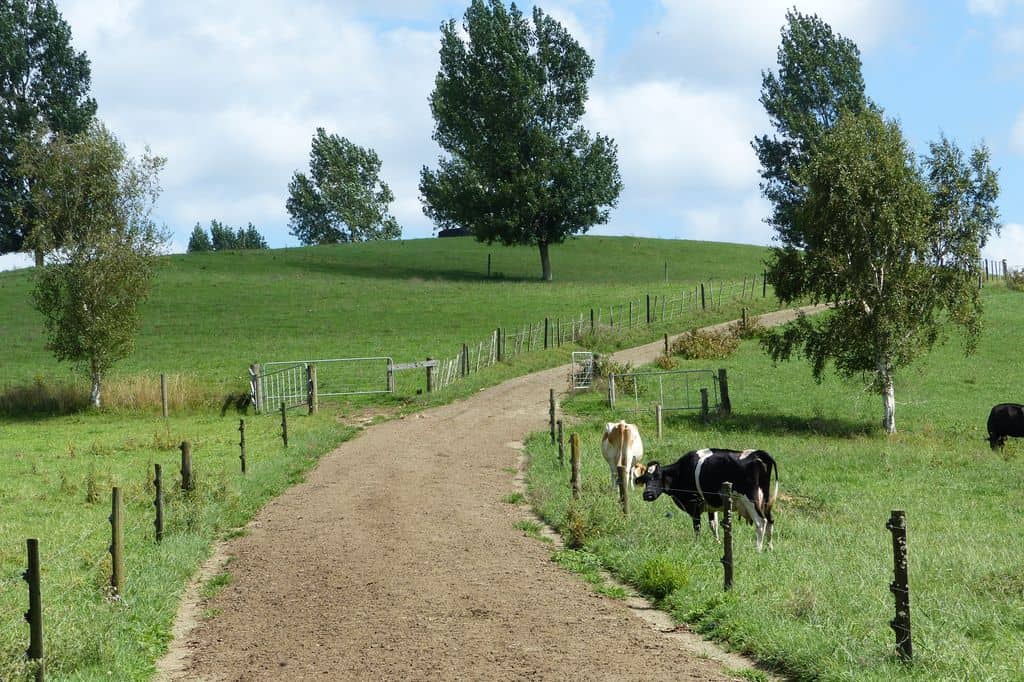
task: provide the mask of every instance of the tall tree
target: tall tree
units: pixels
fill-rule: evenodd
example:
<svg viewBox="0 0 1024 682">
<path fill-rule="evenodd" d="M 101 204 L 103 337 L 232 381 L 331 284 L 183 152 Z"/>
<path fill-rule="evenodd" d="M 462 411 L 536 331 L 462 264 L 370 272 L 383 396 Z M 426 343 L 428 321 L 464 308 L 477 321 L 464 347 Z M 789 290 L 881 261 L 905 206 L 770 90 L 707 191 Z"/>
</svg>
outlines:
<svg viewBox="0 0 1024 682">
<path fill-rule="evenodd" d="M 814 145 L 837 121 L 842 111 L 858 111 L 875 106 L 866 98 L 859 51 L 852 41 L 833 32 L 830 26 L 815 15 L 804 15 L 794 9 L 787 11 L 778 52 L 778 73 L 767 71 L 762 74 L 761 102 L 774 129 L 774 134 L 756 137 L 752 143 L 761 163 L 762 193 L 772 203 L 773 213 L 768 222 L 775 227 L 782 239 L 796 248 L 803 246 L 792 231 L 793 212 L 802 200 L 805 190 L 796 178 L 803 166 L 809 161 Z"/>
<path fill-rule="evenodd" d="M 167 238 L 151 217 L 153 206 L 160 191 L 158 176 L 165 160 L 147 153 L 137 161 L 127 158 L 122 144 L 101 124 L 94 123 L 86 132 L 75 136 L 55 133 L 44 145 L 24 144 L 20 149 L 20 172 L 33 179 L 31 193 L 36 235 L 59 235 L 63 244 L 48 255 L 46 265 L 38 270 L 32 299 L 44 317 L 47 346 L 57 358 L 83 365 L 91 382 L 91 403 L 100 406 L 102 382 L 109 369 L 132 350 L 139 323 L 139 304 L 148 294 L 157 254 Z"/>
<path fill-rule="evenodd" d="M 388 185 L 378 178 L 382 163 L 374 150 L 361 147 L 335 134 L 328 135 L 323 128 L 317 128 L 310 153 L 310 175 L 296 171 L 289 185 L 289 196 L 286 206 L 290 216 L 290 232 L 304 244 L 325 244 L 399 238 L 402 230 L 387 208 L 395 198 Z"/>
<path fill-rule="evenodd" d="M 989 168 L 987 148 L 975 148 L 968 163 L 954 145 L 944 138 L 931 146 L 931 154 L 919 165 L 895 122 L 885 121 L 877 111 L 843 112 L 832 129 L 818 139 L 813 155 L 793 178 L 805 189 L 802 201 L 794 206 L 784 249 L 776 249 L 771 266 L 779 297 L 788 304 L 799 299 L 830 303 L 833 310 L 825 316 L 805 317 L 765 336 L 763 343 L 775 360 L 788 359 L 796 352 L 809 359 L 815 377 L 820 379 L 829 361 L 846 377 L 867 374 L 883 400 L 883 429 L 895 433 L 895 377 L 897 369 L 908 364 L 942 339 L 948 321 L 963 327 L 968 351 L 973 349 L 980 327 L 981 314 L 977 280 L 979 247 L 998 226 L 995 205 L 998 189 L 996 173 Z"/>
<path fill-rule="evenodd" d="M 535 6 L 531 26 L 514 3 L 507 9 L 502 0 L 473 0 L 463 19 L 461 32 L 453 19 L 441 26 L 440 68 L 429 103 L 436 123 L 433 138 L 446 153 L 435 172 L 423 167 L 420 182 L 425 214 L 441 228 L 466 227 L 480 242 L 538 246 L 544 281 L 553 279 L 548 246 L 563 242 L 568 236 L 587 232 L 592 225 L 605 223 L 622 190 L 615 142 L 606 136 L 592 136 L 579 124 L 588 95 L 587 83 L 594 73 L 594 61 L 562 25 Z"/>
<path fill-rule="evenodd" d="M 197 221 L 191 234 L 187 248 L 187 253 L 204 252 L 208 252 L 213 250 L 213 245 L 209 236 L 200 224 Z"/>
<path fill-rule="evenodd" d="M 18 172 L 20 161 L 17 150 L 26 143 L 42 144 L 36 131 L 43 130 L 72 134 L 85 131 L 95 114 L 96 102 L 88 96 L 91 75 L 89 60 L 84 52 L 75 52 L 71 44 L 71 31 L 52 0 L 8 0 L 0 4 L 0 253 L 22 251 L 33 247 L 29 240 L 34 213 L 27 204 L 30 194 L 29 180 Z M 36 265 L 42 265 L 42 251 L 36 247 Z"/>
</svg>

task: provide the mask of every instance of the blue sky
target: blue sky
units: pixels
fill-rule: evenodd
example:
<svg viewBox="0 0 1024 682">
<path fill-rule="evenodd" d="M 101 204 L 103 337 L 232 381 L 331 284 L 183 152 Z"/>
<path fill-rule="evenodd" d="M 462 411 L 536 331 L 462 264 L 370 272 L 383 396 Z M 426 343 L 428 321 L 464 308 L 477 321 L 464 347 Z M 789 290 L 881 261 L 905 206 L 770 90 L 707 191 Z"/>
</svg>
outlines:
<svg viewBox="0 0 1024 682">
<path fill-rule="evenodd" d="M 820 0 L 795 4 L 794 0 L 554 0 L 540 5 L 565 25 L 598 62 L 584 125 L 616 139 L 625 189 L 609 223 L 591 233 L 771 244 L 772 231 L 762 221 L 769 211 L 758 190 L 758 166 L 749 141 L 769 127 L 758 101 L 762 69 L 773 69 L 786 7 L 816 13 L 860 46 L 869 95 L 900 123 L 920 153 L 942 132 L 966 149 L 984 140 L 1000 173 L 1003 234 L 984 249 L 987 256 L 1024 266 L 1024 199 L 1017 191 L 1024 177 L 1024 8 L 1022 0 Z M 239 227 L 252 221 L 274 247 L 298 244 L 287 228 L 287 185 L 293 171 L 306 168 L 312 134 L 318 125 L 377 151 L 396 200 L 392 207 L 406 238 L 429 237 L 433 227 L 422 213 L 417 188 L 419 170 L 437 159 L 427 98 L 438 68 L 439 24 L 449 18 L 461 18 L 467 3 L 442 0 L 349 0 L 317 3 L 285 0 L 177 2 L 134 0 L 57 0 L 78 47 L 90 55 L 98 116 L 137 154 L 146 146 L 168 158 L 157 215 L 172 232 L 172 250 L 183 250 L 194 223 L 217 219 Z M 0 256 L 0 268 L 23 261 Z"/>
</svg>

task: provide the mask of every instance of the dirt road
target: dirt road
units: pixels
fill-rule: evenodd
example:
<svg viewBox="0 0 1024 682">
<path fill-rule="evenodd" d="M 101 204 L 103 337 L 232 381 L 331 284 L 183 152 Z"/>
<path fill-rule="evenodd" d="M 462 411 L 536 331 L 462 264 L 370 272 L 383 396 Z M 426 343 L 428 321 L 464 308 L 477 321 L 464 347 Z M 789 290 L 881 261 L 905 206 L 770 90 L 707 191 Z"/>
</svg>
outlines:
<svg viewBox="0 0 1024 682">
<path fill-rule="evenodd" d="M 513 528 L 525 511 L 501 500 L 513 489 L 513 472 L 520 460 L 519 441 L 529 432 L 547 429 L 548 388 L 564 389 L 567 370 L 561 367 L 514 379 L 456 403 L 372 427 L 323 458 L 306 480 L 267 505 L 251 523 L 249 535 L 228 542 L 220 551 L 231 557 L 232 582 L 208 605 L 220 612 L 184 634 L 161 665 L 163 679 L 184 680 L 494 680 L 734 680 L 721 665 L 687 652 L 676 640 L 641 621 L 621 602 L 595 594 L 589 586 L 550 561 L 551 548 Z M 617 359 L 637 363 L 654 359 L 662 346 L 656 343 L 614 354 Z"/>
</svg>

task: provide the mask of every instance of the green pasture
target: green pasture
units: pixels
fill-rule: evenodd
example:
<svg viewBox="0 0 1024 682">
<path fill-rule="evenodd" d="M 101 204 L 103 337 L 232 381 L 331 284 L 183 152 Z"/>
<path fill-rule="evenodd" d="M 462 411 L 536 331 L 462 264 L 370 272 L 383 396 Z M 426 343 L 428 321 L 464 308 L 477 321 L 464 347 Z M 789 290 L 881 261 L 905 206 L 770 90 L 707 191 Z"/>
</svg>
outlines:
<svg viewBox="0 0 1024 682">
<path fill-rule="evenodd" d="M 774 365 L 754 341 L 745 341 L 734 356 L 720 361 L 681 361 L 682 368 L 727 368 L 734 414 L 704 427 L 694 414 L 670 414 L 662 441 L 656 439 L 652 414 L 608 411 L 601 388 L 569 398 L 562 407 L 582 438 L 583 494 L 578 502 L 571 501 L 567 470 L 560 468 L 546 432 L 530 439 L 530 502 L 577 547 L 555 556 L 562 564 L 598 564 L 652 596 L 676 618 L 793 678 L 805 680 L 1010 680 L 1024 677 L 1024 573 L 1024 442 L 1011 439 L 1004 452 L 992 452 L 983 438 L 990 405 L 1024 398 L 1024 365 L 1015 357 L 1024 323 L 1024 296 L 997 285 L 985 289 L 986 327 L 976 355 L 964 358 L 958 337 L 896 377 L 898 435 L 887 437 L 880 431 L 881 398 L 832 375 L 817 385 L 802 361 Z M 630 518 L 623 519 L 598 445 L 603 422 L 617 418 L 638 419 L 646 448 L 645 459 L 670 463 L 689 450 L 708 446 L 767 449 L 778 460 L 781 480 L 774 552 L 756 553 L 752 527 L 735 523 L 735 587 L 724 594 L 720 547 L 706 533 L 695 543 L 690 519 L 665 497 L 646 504 L 637 490 L 632 493 Z M 907 512 L 914 661 L 909 667 L 898 662 L 894 653 L 891 539 L 885 523 L 896 508 Z"/>
<path fill-rule="evenodd" d="M 389 354 L 399 362 L 454 355 L 463 344 L 485 339 L 497 325 L 512 327 L 580 313 L 647 295 L 676 296 L 703 281 L 737 281 L 760 273 L 763 248 L 707 243 L 617 238 L 581 238 L 552 250 L 555 283 L 536 282 L 540 262 L 535 249 L 488 247 L 466 239 L 424 240 L 296 249 L 171 256 L 162 260 L 152 295 L 145 305 L 136 351 L 116 367 L 104 391 L 120 406 L 53 416 L 0 410 L 0 680 L 22 680 L 29 631 L 21 616 L 27 607 L 25 538 L 36 537 L 40 542 L 46 659 L 50 680 L 147 679 L 170 638 L 169 629 L 184 587 L 215 541 L 236 534 L 265 502 L 299 480 L 319 457 L 356 432 L 352 425 L 377 412 L 398 413 L 452 400 L 516 375 L 566 362 L 572 346 L 521 354 L 431 395 L 416 395 L 423 378 L 399 379 L 399 395 L 324 402 L 317 417 L 290 412 L 290 449 L 281 447 L 279 418 L 247 416 L 248 474 L 239 474 L 238 414 L 219 415 L 224 393 L 246 388 L 246 366 L 252 362 Z M 4 361 L 0 366 L 0 407 L 13 405 L 61 385 L 83 393 L 88 385 L 70 366 L 57 364 L 43 347 L 40 318 L 29 303 L 30 271 L 0 273 Z M 611 349 L 653 340 L 663 333 L 737 317 L 742 305 L 755 312 L 775 306 L 772 297 L 761 298 L 759 285 L 755 299 L 664 323 L 600 333 L 586 340 L 590 348 Z M 126 594 L 122 602 L 108 600 L 110 487 L 121 486 L 126 499 Z M 153 540 L 152 471 L 155 463 L 162 465 L 166 499 L 166 537 L 160 546 Z M 181 440 L 192 442 L 199 492 L 186 498 L 178 490 Z M 170 419 L 159 417 L 158 374 L 173 377 Z M 492 277 L 486 277 L 488 252 L 492 255 Z"/>
</svg>

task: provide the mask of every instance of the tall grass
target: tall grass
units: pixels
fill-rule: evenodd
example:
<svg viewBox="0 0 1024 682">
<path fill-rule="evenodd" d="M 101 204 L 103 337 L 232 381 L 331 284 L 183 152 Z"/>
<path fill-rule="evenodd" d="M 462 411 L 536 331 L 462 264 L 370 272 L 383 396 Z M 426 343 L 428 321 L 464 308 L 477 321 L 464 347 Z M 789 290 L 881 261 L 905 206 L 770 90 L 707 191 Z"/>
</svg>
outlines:
<svg viewBox="0 0 1024 682">
<path fill-rule="evenodd" d="M 670 415 L 663 440 L 656 440 L 651 414 L 610 413 L 598 393 L 581 394 L 564 402 L 564 409 L 581 417 L 583 496 L 574 503 L 549 441 L 542 435 L 529 440 L 531 459 L 528 481 L 532 503 L 549 522 L 608 569 L 654 597 L 673 616 L 796 679 L 863 680 L 1021 680 L 1024 649 L 1018 645 L 1024 630 L 1024 547 L 1018 530 L 1024 514 L 1024 442 L 1012 440 L 1003 453 L 991 451 L 984 439 L 986 415 L 992 404 L 1023 397 L 1024 364 L 1008 359 L 1006 349 L 1019 344 L 1024 315 L 1015 294 L 997 286 L 985 290 L 986 328 L 976 355 L 964 359 L 958 338 L 897 376 L 897 435 L 888 438 L 880 429 L 881 399 L 856 384 L 829 377 L 817 385 L 802 362 L 773 364 L 752 340 L 743 343 L 736 355 L 721 363 L 728 369 L 734 414 L 704 427 L 693 415 Z M 670 463 L 689 450 L 709 446 L 767 449 L 779 463 L 782 493 L 776 512 L 776 551 L 757 554 L 751 527 L 735 523 L 736 586 L 728 595 L 722 591 L 721 549 L 706 533 L 695 543 L 690 520 L 664 497 L 648 504 L 634 491 L 628 520 L 619 514 L 598 444 L 603 422 L 622 417 L 639 420 L 647 448 L 645 459 Z M 884 526 L 893 508 L 907 511 L 915 664 L 901 665 L 894 654 L 895 638 L 887 623 L 893 617 L 891 536 Z M 704 368 L 704 361 L 679 361 L 686 368 Z"/>
</svg>

